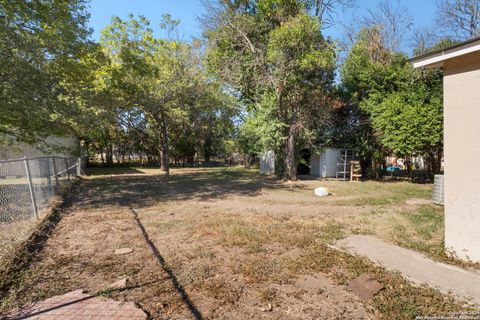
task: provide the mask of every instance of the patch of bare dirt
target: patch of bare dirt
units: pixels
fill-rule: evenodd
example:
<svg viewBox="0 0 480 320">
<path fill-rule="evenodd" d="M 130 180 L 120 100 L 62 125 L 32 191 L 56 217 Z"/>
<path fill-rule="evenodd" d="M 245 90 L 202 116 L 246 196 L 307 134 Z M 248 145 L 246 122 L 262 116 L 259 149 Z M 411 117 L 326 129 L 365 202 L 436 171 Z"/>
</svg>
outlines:
<svg viewBox="0 0 480 320">
<path fill-rule="evenodd" d="M 237 284 L 231 283 L 227 287 L 240 287 L 236 290 L 221 293 L 228 295 L 232 292 L 237 292 L 234 304 L 228 304 L 217 309 L 210 316 L 216 319 L 337 319 L 369 319 L 373 317 L 367 313 L 362 303 L 359 299 L 335 284 L 323 274 L 318 273 L 310 276 L 303 276 L 286 284 L 273 284 L 260 287 L 248 287 L 237 280 Z M 222 280 L 222 284 L 227 284 L 229 280 Z"/>
</svg>

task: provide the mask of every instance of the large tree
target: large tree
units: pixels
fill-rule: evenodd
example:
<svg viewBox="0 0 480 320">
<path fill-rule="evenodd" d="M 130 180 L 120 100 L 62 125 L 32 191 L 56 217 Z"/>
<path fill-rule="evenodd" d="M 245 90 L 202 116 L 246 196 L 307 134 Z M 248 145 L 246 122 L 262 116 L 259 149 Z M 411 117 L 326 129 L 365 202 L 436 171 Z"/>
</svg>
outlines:
<svg viewBox="0 0 480 320">
<path fill-rule="evenodd" d="M 355 5 L 356 1 L 354 0 L 306 0 L 307 8 L 311 8 L 315 16 L 318 17 L 319 22 L 322 28 L 328 28 L 333 26 L 338 23 L 337 16 L 338 11 L 344 11 L 348 9 L 352 9 Z"/>
<path fill-rule="evenodd" d="M 443 28 L 444 35 L 459 40 L 466 40 L 480 35 L 480 0 L 437 0 L 437 25 Z"/>
<path fill-rule="evenodd" d="M 367 119 L 379 150 L 399 156 L 407 157 L 418 155 L 426 157 L 429 161 L 432 171 L 438 171 L 443 148 L 442 76 L 438 71 L 420 70 L 414 70 L 403 54 L 396 53 L 386 49 L 379 50 L 376 46 L 372 46 L 365 34 L 370 35 L 376 30 L 362 30 L 359 35 L 358 40 L 350 51 L 342 68 L 342 83 L 351 103 L 356 104 L 365 115 Z"/>
<path fill-rule="evenodd" d="M 201 153 L 207 161 L 221 150 L 222 135 L 228 136 L 228 124 L 231 115 L 228 111 L 230 105 L 219 85 L 205 74 L 199 54 L 191 44 L 175 39 L 168 39 L 155 37 L 147 19 L 141 16 L 137 18 L 131 16 L 126 21 L 114 16 L 111 23 L 103 32 L 101 43 L 110 62 L 109 70 L 104 76 L 112 91 L 116 93 L 117 99 L 113 108 L 122 131 L 134 132 L 145 148 L 156 151 L 155 158 L 159 159 L 161 169 L 165 174 L 169 174 L 170 153 L 177 159 L 182 158 L 191 161 L 196 153 Z M 165 15 L 161 25 L 172 34 L 178 22 Z"/>
<path fill-rule="evenodd" d="M 316 124 L 326 118 L 332 86 L 335 60 L 335 52 L 332 44 L 324 39 L 320 31 L 320 25 L 317 19 L 309 15 L 304 1 L 290 0 L 257 0 L 235 5 L 228 1 L 221 1 L 209 18 L 210 22 L 206 26 L 205 34 L 208 40 L 207 58 L 211 72 L 234 89 L 247 109 L 249 123 L 255 123 L 255 133 L 244 132 L 243 137 L 254 134 L 264 142 L 262 149 L 276 149 L 278 158 L 283 160 L 284 176 L 289 179 L 296 179 L 296 160 L 299 138 L 314 137 L 313 131 L 319 128 Z"/>
<path fill-rule="evenodd" d="M 119 119 L 125 125 L 134 130 L 138 131 L 139 137 L 144 140 L 155 141 L 155 148 L 158 152 L 162 171 L 167 175 L 169 171 L 169 144 L 168 129 L 172 119 L 183 115 L 183 109 L 194 101 L 193 83 L 187 60 L 188 48 L 186 44 L 180 42 L 158 39 L 153 35 L 153 30 L 148 27 L 149 23 L 144 17 L 136 19 L 131 15 L 127 22 L 115 16 L 111 24 L 104 30 L 101 41 L 113 64 L 111 75 L 113 86 L 123 98 L 122 108 L 123 112 Z M 131 112 L 136 112 L 146 124 L 141 128 L 131 122 L 132 118 L 126 116 Z"/>
<path fill-rule="evenodd" d="M 71 104 L 74 99 L 65 99 L 70 93 L 66 85 L 79 71 L 78 60 L 91 49 L 88 38 L 90 32 L 86 25 L 88 17 L 86 9 L 86 0 L 44 1 L 35 0 L 33 1 L 0 1 L 0 139 L 13 138 L 17 141 L 37 143 L 50 134 L 64 131 L 70 123 L 63 121 L 69 117 L 76 104 Z"/>
<path fill-rule="evenodd" d="M 373 169 L 376 175 L 379 175 L 378 167 L 381 163 L 384 156 L 384 147 L 379 143 L 372 127 L 371 120 L 368 113 L 361 105 L 373 92 L 380 91 L 380 92 L 393 90 L 383 67 L 390 63 L 388 51 L 381 40 L 382 34 L 378 28 L 376 27 L 362 29 L 357 36 L 357 40 L 350 49 L 346 58 L 340 69 L 341 80 L 341 93 L 347 105 L 343 108 L 344 114 L 341 115 L 343 120 L 339 125 L 343 139 L 342 144 L 346 146 L 350 146 L 359 153 L 363 173 L 368 176 Z"/>
</svg>

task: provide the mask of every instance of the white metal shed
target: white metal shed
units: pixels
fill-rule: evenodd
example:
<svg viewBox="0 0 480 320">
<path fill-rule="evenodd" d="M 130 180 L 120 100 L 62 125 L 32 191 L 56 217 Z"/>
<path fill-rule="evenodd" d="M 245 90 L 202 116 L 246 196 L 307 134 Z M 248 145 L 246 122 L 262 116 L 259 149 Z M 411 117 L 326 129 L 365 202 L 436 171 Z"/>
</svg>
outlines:
<svg viewBox="0 0 480 320">
<path fill-rule="evenodd" d="M 321 154 L 316 156 L 312 156 L 310 160 L 311 168 L 311 175 L 318 177 L 325 178 L 332 178 L 336 177 L 337 169 L 337 162 L 340 150 L 336 148 L 326 148 Z"/>
</svg>

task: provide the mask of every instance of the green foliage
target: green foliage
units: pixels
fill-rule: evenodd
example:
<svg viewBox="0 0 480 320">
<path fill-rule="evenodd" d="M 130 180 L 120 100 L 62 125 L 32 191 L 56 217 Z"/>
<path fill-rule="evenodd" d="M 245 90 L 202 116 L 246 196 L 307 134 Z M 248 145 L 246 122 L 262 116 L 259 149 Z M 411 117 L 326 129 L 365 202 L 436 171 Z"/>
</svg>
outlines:
<svg viewBox="0 0 480 320">
<path fill-rule="evenodd" d="M 381 24 L 362 29 L 340 70 L 342 80 L 341 91 L 344 103 L 338 103 L 334 81 L 336 47 L 321 35 L 322 13 L 309 14 L 314 8 L 318 11 L 320 3 L 306 0 L 221 0 L 211 14 L 205 29 L 206 51 L 196 42 L 189 43 L 178 40 L 176 29 L 180 23 L 166 13 L 159 25 L 169 34 L 167 38 L 156 38 L 146 17 L 122 19 L 114 16 L 98 44 L 88 41 L 86 0 L 61 1 L 4 1 L 0 3 L 0 140 L 12 137 L 24 142 L 38 143 L 51 134 L 72 131 L 82 139 L 90 155 L 100 154 L 106 164 L 112 164 L 114 155 L 122 159 L 129 155 L 144 157 L 153 162 L 161 162 L 166 172 L 171 155 L 175 161 L 192 161 L 196 156 L 208 160 L 237 150 L 254 157 L 268 150 L 274 150 L 288 177 L 294 179 L 299 151 L 307 146 L 313 151 L 324 143 L 358 149 L 366 162 L 380 161 L 387 152 L 402 156 L 423 155 L 432 160 L 442 153 L 442 86 L 440 74 L 433 71 L 413 70 L 404 55 L 389 51 Z M 443 39 L 432 50 L 452 43 L 450 39 Z M 242 108 L 240 125 L 233 124 L 239 113 L 239 104 Z"/>
<path fill-rule="evenodd" d="M 110 70 L 107 75 L 110 88 L 118 98 L 114 108 L 121 125 L 127 133 L 132 132 L 136 135 L 136 139 L 142 141 L 148 154 L 160 159 L 162 167 L 167 174 L 171 154 L 176 159 L 192 161 L 197 152 L 202 154 L 207 162 L 211 156 L 221 154 L 224 150 L 222 143 L 228 137 L 231 130 L 231 119 L 235 111 L 230 100 L 217 83 L 208 78 L 202 67 L 201 60 L 194 47 L 183 41 L 156 38 L 149 26 L 149 21 L 143 17 L 135 18 L 131 15 L 128 21 L 124 21 L 117 17 L 113 18 L 111 24 L 103 32 L 101 42 L 105 52 L 111 61 Z M 172 34 L 179 23 L 166 14 L 161 25 Z"/>
<path fill-rule="evenodd" d="M 304 5 L 301 1 L 293 0 L 257 0 L 256 3 L 257 13 L 259 18 L 277 26 L 282 23 L 288 21 L 289 17 L 294 17 L 299 14 L 305 11 Z"/>
<path fill-rule="evenodd" d="M 459 42 L 449 38 L 444 38 L 442 39 L 441 39 L 431 47 L 429 48 L 424 48 L 422 51 L 421 48 L 416 48 L 414 51 L 414 56 L 416 56 L 424 54 L 441 49 L 443 49 L 449 47 Z"/>
<path fill-rule="evenodd" d="M 372 123 L 381 143 L 395 154 L 400 156 L 417 155 L 427 155 L 430 150 L 443 146 L 443 108 L 441 75 L 429 71 L 425 76 L 407 67 L 409 79 L 405 80 L 405 85 L 399 90 L 379 97 L 379 93 L 372 94 L 365 104 L 365 108 L 369 110 L 372 118 Z"/>
<path fill-rule="evenodd" d="M 172 39 L 162 39 L 155 37 L 146 18 L 129 16 L 127 21 L 113 16 L 112 23 L 104 30 L 100 43 L 93 43 L 88 39 L 90 31 L 87 27 L 86 0 L 68 0 L 64 1 L 0 1 L 0 140 L 13 140 L 35 144 L 42 143 L 45 137 L 67 131 L 80 137 L 89 157 L 99 155 L 105 165 L 113 165 L 114 155 L 123 160 L 132 154 L 137 161 L 145 158 L 150 162 L 162 162 L 168 172 L 169 152 L 178 160 L 193 160 L 195 154 L 206 159 L 225 154 L 227 147 L 225 143 L 231 138 L 233 129 L 232 119 L 236 112 L 231 98 L 221 86 L 206 74 L 199 48 L 174 38 L 179 22 L 166 13 L 160 25 Z"/>
<path fill-rule="evenodd" d="M 361 141 L 358 137 L 367 137 L 365 144 L 359 143 L 361 153 L 370 157 L 375 157 L 374 150 L 368 147 L 377 145 L 376 149 L 399 156 L 411 156 L 415 155 L 424 156 L 432 160 L 441 152 L 443 143 L 442 75 L 438 71 L 424 70 L 414 70 L 403 55 L 389 51 L 380 45 L 374 45 L 368 41 L 366 35 L 376 34 L 376 28 L 361 30 L 356 43 L 352 47 L 346 60 L 341 70 L 343 89 L 346 97 L 352 105 L 358 107 L 359 122 L 364 125 L 358 125 L 356 134 L 350 136 Z M 378 159 L 383 158 L 382 154 L 378 154 Z"/>
<path fill-rule="evenodd" d="M 335 53 L 323 39 L 319 31 L 319 25 L 317 20 L 305 14 L 297 14 L 282 25 L 271 32 L 268 44 L 267 55 L 268 61 L 274 70 L 274 74 L 283 81 L 284 85 L 296 85 L 300 82 L 307 80 L 306 86 L 323 82 L 315 78 L 323 74 L 318 71 L 327 70 L 333 70 L 335 59 Z M 316 81 L 312 84 L 307 81 Z"/>
<path fill-rule="evenodd" d="M 295 159 L 299 142 L 313 141 L 329 114 L 328 110 L 332 89 L 335 52 L 333 45 L 322 37 L 318 20 L 307 14 L 304 2 L 295 0 L 259 0 L 251 2 L 248 10 L 239 10 L 228 7 L 210 18 L 220 22 L 213 28 L 208 28 L 205 33 L 209 43 L 207 59 L 210 72 L 233 88 L 246 107 L 248 115 L 239 133 L 240 148 L 246 153 L 257 155 L 269 149 L 274 149 L 278 157 L 285 159 L 285 165 L 288 169 L 286 177 L 295 179 L 296 173 Z"/>
<path fill-rule="evenodd" d="M 286 137 L 282 134 L 288 125 L 275 117 L 277 102 L 278 104 L 276 93 L 266 93 L 263 97 L 262 101 L 258 104 L 255 112 L 249 113 L 239 130 L 238 141 L 241 151 L 246 154 L 251 155 L 258 155 L 267 150 L 279 150 L 285 141 Z"/>
<path fill-rule="evenodd" d="M 85 0 L 67 0 L 65 1 L 0 1 L 0 138 L 13 137 L 18 141 L 37 143 L 44 137 L 52 133 L 61 133 L 71 126 L 68 120 L 75 111 L 77 98 L 71 96 L 68 85 L 69 81 L 83 72 L 78 62 L 89 49 L 88 37 L 90 32 L 86 25 L 88 17 Z"/>
</svg>

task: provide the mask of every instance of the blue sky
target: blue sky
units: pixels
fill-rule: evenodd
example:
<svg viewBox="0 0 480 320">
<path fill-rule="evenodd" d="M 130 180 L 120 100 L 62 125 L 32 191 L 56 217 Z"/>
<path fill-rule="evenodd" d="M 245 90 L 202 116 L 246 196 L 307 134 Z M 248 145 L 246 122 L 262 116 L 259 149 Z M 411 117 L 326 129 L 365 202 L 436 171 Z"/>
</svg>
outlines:
<svg viewBox="0 0 480 320">
<path fill-rule="evenodd" d="M 94 30 L 93 38 L 98 40 L 100 36 L 100 31 L 109 23 L 112 16 L 115 15 L 125 18 L 129 12 L 135 15 L 145 15 L 151 22 L 151 27 L 159 33 L 159 24 L 164 13 L 170 13 L 173 18 L 181 21 L 179 28 L 180 35 L 183 39 L 188 40 L 193 36 L 200 37 L 201 35 L 200 25 L 197 18 L 205 11 L 200 0 L 91 0 L 89 11 L 91 15 L 90 26 Z M 425 27 L 429 25 L 433 22 L 435 11 L 435 0 L 400 0 L 408 9 L 414 21 L 415 27 Z M 354 15 L 361 15 L 374 8 L 377 4 L 378 0 L 357 0 L 356 9 L 338 13 L 338 20 L 347 23 L 352 20 Z M 335 39 L 342 37 L 344 29 L 339 24 L 326 30 L 325 33 Z M 403 47 L 404 52 L 411 53 L 411 48 L 408 47 L 408 38 Z"/>
<path fill-rule="evenodd" d="M 200 0 L 91 0 L 90 5 L 90 26 L 94 31 L 93 35 L 94 39 L 99 39 L 101 30 L 109 24 L 112 16 L 116 15 L 122 18 L 126 18 L 129 13 L 136 15 L 143 15 L 150 20 L 152 29 L 159 31 L 159 25 L 163 14 L 170 13 L 174 19 L 180 20 L 179 33 L 185 40 L 189 40 L 193 36 L 201 36 L 200 25 L 197 18 L 203 11 L 203 7 Z"/>
</svg>

